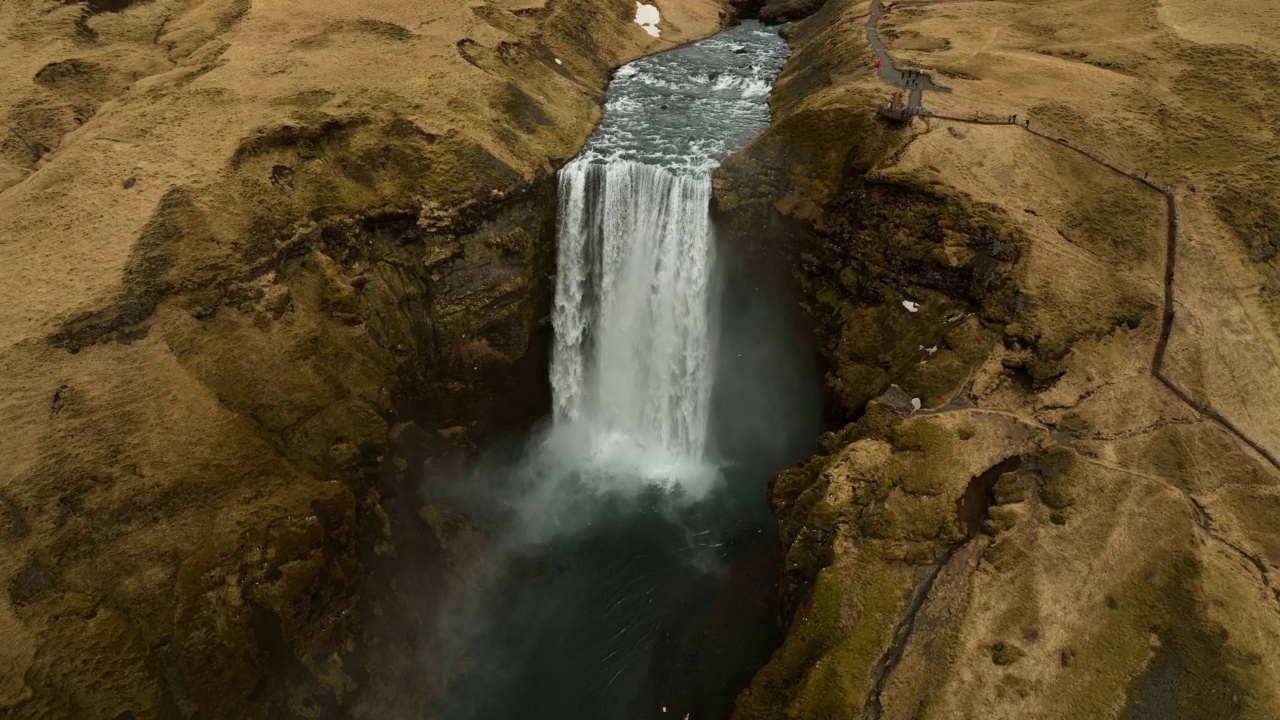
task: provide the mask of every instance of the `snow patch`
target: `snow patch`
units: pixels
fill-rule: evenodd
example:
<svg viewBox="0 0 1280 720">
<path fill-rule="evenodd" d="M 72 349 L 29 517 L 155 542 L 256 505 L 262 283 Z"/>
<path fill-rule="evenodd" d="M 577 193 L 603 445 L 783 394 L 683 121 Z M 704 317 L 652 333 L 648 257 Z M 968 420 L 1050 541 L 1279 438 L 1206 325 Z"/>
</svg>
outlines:
<svg viewBox="0 0 1280 720">
<path fill-rule="evenodd" d="M 922 408 L 922 403 L 921 399 L 917 397 L 918 398 L 912 398 L 911 403 L 914 411 L 918 411 Z"/>
<path fill-rule="evenodd" d="M 557 65 L 563 65 L 563 63 L 561 59 L 557 58 L 555 58 L 555 61 Z"/>
<path fill-rule="evenodd" d="M 635 22 L 650 35 L 655 38 L 660 37 L 660 30 L 657 26 L 661 19 L 660 12 L 656 5 L 645 4 L 637 1 Z"/>
<path fill-rule="evenodd" d="M 902 304 L 905 309 L 912 313 L 918 312 L 919 308 L 919 304 L 908 300 L 903 300 Z"/>
</svg>

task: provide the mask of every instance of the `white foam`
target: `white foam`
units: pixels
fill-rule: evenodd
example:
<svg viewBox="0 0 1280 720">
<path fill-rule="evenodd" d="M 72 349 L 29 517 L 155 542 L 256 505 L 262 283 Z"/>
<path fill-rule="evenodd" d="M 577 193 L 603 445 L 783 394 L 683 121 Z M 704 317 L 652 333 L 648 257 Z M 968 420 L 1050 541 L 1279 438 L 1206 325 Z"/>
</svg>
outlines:
<svg viewBox="0 0 1280 720">
<path fill-rule="evenodd" d="M 714 232 L 710 222 L 711 174 L 732 146 L 740 145 L 768 121 L 768 107 L 761 99 L 785 57 L 779 44 L 747 64 L 731 52 L 740 42 L 722 46 L 704 71 L 691 73 L 676 51 L 624 66 L 614 74 L 602 123 L 580 155 L 560 171 L 557 276 L 553 322 L 555 337 L 550 372 L 554 403 L 553 421 L 529 465 L 531 496 L 521 503 L 532 530 L 563 532 L 573 527 L 574 513 L 601 498 L 668 493 L 678 503 L 698 500 L 724 481 L 709 441 L 711 395 L 718 324 Z M 637 24 L 655 26 L 660 19 L 656 7 L 637 3 Z M 709 51 L 696 44 L 682 51 L 696 56 Z M 722 91 L 709 90 L 717 77 Z M 697 131 L 682 129 L 691 121 Z"/>
<path fill-rule="evenodd" d="M 678 174 L 664 168 L 616 159 L 603 164 L 580 158 L 561 170 L 559 252 L 556 301 L 553 317 L 556 339 L 551 368 L 557 422 L 584 421 L 604 436 L 629 438 L 636 448 L 653 448 L 659 456 L 703 460 L 709 417 L 713 328 L 711 321 L 713 245 L 708 213 L 711 190 L 710 174 Z"/>
<path fill-rule="evenodd" d="M 652 87 L 657 87 L 669 90 L 682 90 L 683 86 L 673 81 L 664 79 L 656 76 L 647 75 L 639 75 L 636 79 L 637 82 Z"/>
<path fill-rule="evenodd" d="M 637 6 L 635 22 L 649 34 L 655 38 L 660 37 L 660 30 L 657 26 L 661 19 L 660 12 L 656 5 L 645 4 L 637 1 L 636 6 Z"/>
<path fill-rule="evenodd" d="M 758 97 L 766 95 L 771 91 L 771 82 L 766 79 L 753 77 L 749 78 L 725 75 L 721 75 L 711 87 L 716 91 L 733 89 L 740 90 L 743 98 Z"/>
</svg>

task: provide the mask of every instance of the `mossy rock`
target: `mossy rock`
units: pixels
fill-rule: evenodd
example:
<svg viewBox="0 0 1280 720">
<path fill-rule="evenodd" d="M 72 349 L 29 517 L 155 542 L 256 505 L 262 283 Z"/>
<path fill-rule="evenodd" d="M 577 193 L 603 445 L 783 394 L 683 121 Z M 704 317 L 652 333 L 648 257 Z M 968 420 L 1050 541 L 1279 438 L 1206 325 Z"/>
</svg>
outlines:
<svg viewBox="0 0 1280 720">
<path fill-rule="evenodd" d="M 1022 479 L 1017 473 L 1008 472 L 1001 475 L 994 487 L 994 504 L 1003 505 L 1024 502 L 1028 496 L 1028 490 Z"/>
<path fill-rule="evenodd" d="M 1032 466 L 1039 477 L 1039 495 L 1041 502 L 1053 510 L 1062 511 L 1072 506 L 1076 502 L 1073 494 L 1072 471 L 1076 461 L 1076 456 L 1071 450 L 1057 445 L 1052 445 L 1043 449 L 1032 458 Z"/>
<path fill-rule="evenodd" d="M 1020 512 L 1014 508 L 997 506 L 990 508 L 988 517 L 983 524 L 983 532 L 993 536 L 1009 531 L 1016 525 Z"/>
<path fill-rule="evenodd" d="M 1026 548 L 1011 535 L 1004 534 L 984 553 L 983 560 L 988 563 L 997 571 L 1003 573 L 1014 572 L 1025 563 L 1030 556 Z"/>
<path fill-rule="evenodd" d="M 921 452 L 937 452 L 942 450 L 947 440 L 947 432 L 937 423 L 924 420 L 917 420 L 899 425 L 893 431 L 892 440 L 895 450 Z"/>
<path fill-rule="evenodd" d="M 991 658 L 993 663 L 999 666 L 1006 666 L 1014 664 L 1023 658 L 1026 654 L 1024 650 L 1016 644 L 1010 642 L 1001 641 L 994 643 L 991 647 Z"/>
</svg>

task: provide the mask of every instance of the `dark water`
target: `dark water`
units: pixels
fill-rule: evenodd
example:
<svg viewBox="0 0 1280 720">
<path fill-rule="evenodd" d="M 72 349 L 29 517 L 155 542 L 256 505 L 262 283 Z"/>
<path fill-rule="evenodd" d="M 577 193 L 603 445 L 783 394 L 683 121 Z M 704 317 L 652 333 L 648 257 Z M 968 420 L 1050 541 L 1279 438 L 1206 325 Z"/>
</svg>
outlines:
<svg viewBox="0 0 1280 720">
<path fill-rule="evenodd" d="M 764 291 L 725 261 L 716 264 L 714 308 L 717 324 L 706 459 L 719 476 L 709 491 L 695 496 L 676 483 L 653 482 L 651 475 L 629 477 L 625 466 L 607 468 L 566 459 L 555 427 L 538 433 L 508 459 L 490 459 L 462 483 L 436 490 L 435 501 L 456 501 L 475 517 L 492 517 L 486 572 L 444 609 L 439 624 L 440 645 L 450 648 L 439 661 L 448 677 L 440 717 L 461 720 L 622 720 L 659 718 L 728 719 L 736 696 L 781 641 L 773 606 L 780 560 L 775 527 L 765 499 L 767 476 L 808 454 L 819 416 L 818 380 L 809 343 L 789 297 Z M 768 87 L 786 55 L 785 45 L 776 33 L 750 22 L 697 44 L 634 63 L 620 71 L 610 89 L 605 118 L 587 151 L 604 160 L 652 163 L 686 172 L 704 172 L 763 128 Z"/>
<path fill-rule="evenodd" d="M 770 603 L 779 560 L 774 529 L 757 514 L 753 521 L 734 516 L 733 500 L 724 496 L 678 513 L 656 496 L 598 513 L 590 529 L 555 543 L 552 577 L 513 588 L 502 616 L 472 644 L 471 660 L 478 661 L 477 674 L 455 687 L 450 717 L 495 718 L 657 718 L 666 705 L 669 717 L 728 718 L 735 695 L 780 642 Z M 738 487 L 761 489 L 758 476 L 734 478 Z"/>
</svg>

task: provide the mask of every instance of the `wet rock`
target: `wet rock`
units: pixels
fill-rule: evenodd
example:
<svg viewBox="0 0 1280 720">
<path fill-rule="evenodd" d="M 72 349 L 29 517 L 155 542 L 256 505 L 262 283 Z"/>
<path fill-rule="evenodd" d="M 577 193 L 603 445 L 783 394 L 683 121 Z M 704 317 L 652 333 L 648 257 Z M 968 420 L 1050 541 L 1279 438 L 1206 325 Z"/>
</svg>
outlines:
<svg viewBox="0 0 1280 720">
<path fill-rule="evenodd" d="M 335 465 L 341 468 L 348 469 L 352 468 L 358 465 L 360 460 L 360 450 L 350 443 L 340 443 L 333 446 L 330 450 L 329 454 Z"/>
<path fill-rule="evenodd" d="M 763 4 L 758 15 L 763 22 L 775 24 L 789 22 L 803 18 L 816 12 L 826 4 L 826 0 L 766 0 Z"/>
<path fill-rule="evenodd" d="M 903 416 L 909 416 L 919 409 L 918 398 L 914 398 L 896 385 L 891 385 L 889 389 L 879 396 L 875 401 Z"/>
<path fill-rule="evenodd" d="M 735 16 L 741 18 L 752 18 L 757 17 L 762 5 L 764 4 L 764 0 L 728 0 Z"/>
<path fill-rule="evenodd" d="M 419 517 L 430 529 L 440 547 L 447 567 L 454 576 L 468 584 L 483 574 L 486 568 L 485 559 L 491 541 L 472 521 L 466 514 L 440 503 L 426 505 L 420 508 Z"/>
<path fill-rule="evenodd" d="M 437 430 L 437 433 L 441 438 L 451 442 L 456 442 L 462 439 L 466 433 L 466 428 L 462 426 L 452 426 Z"/>
</svg>

